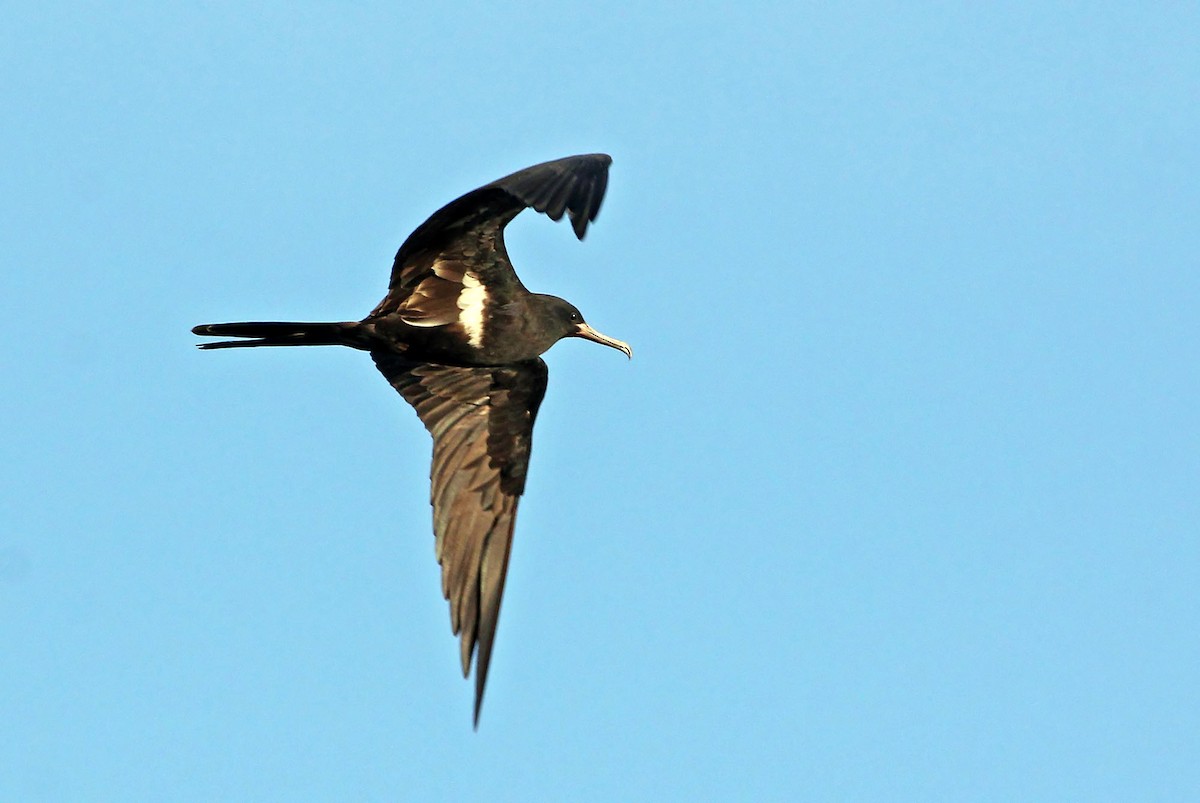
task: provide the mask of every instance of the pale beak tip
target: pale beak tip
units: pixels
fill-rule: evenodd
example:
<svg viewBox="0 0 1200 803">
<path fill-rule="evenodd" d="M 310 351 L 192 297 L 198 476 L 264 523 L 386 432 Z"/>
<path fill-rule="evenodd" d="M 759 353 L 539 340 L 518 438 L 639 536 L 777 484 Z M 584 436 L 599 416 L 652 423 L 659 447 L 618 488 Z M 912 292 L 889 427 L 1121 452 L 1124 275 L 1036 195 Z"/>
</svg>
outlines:
<svg viewBox="0 0 1200 803">
<path fill-rule="evenodd" d="M 609 337 L 598 332 L 589 325 L 581 322 L 576 327 L 574 331 L 570 333 L 573 336 L 580 337 L 615 349 L 620 351 L 626 355 L 628 359 L 632 360 L 632 349 L 628 344 L 622 341 Z"/>
</svg>

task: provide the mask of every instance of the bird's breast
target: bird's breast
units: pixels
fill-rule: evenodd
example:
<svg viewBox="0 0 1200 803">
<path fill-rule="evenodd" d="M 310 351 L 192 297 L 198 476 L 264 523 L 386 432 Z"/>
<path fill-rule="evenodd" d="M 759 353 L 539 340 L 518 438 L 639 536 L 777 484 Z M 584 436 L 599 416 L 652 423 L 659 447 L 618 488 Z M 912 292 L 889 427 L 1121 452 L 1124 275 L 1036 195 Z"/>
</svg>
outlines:
<svg viewBox="0 0 1200 803">
<path fill-rule="evenodd" d="M 511 310 L 499 309 L 474 319 L 461 320 L 434 326 L 412 325 L 400 313 L 390 313 L 363 322 L 364 329 L 368 332 L 374 348 L 401 354 L 412 360 L 445 364 L 486 366 L 505 365 L 536 358 L 550 345 L 531 341 L 526 335 L 521 319 L 510 314 Z"/>
</svg>

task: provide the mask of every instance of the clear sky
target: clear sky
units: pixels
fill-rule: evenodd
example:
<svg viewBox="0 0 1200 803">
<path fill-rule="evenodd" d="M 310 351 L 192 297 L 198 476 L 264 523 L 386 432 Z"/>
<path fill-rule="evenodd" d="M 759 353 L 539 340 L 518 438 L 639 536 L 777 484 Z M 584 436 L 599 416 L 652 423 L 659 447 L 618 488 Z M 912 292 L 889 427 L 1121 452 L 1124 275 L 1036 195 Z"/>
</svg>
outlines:
<svg viewBox="0 0 1200 803">
<path fill-rule="evenodd" d="M 14 3 L 0 26 L 0 362 L 0 801 L 429 800 L 1200 800 L 1200 10 L 1194 3 L 812 4 Z M 614 155 L 608 199 L 586 241 L 530 212 L 510 226 L 509 249 L 527 286 L 571 299 L 597 328 L 634 345 L 634 360 L 580 340 L 554 347 L 480 730 L 471 730 L 471 685 L 460 676 L 429 529 L 429 436 L 364 354 L 341 348 L 200 353 L 189 327 L 214 320 L 357 320 L 382 297 L 395 248 L 432 210 L 461 193 L 531 163 L 592 150 Z"/>
</svg>

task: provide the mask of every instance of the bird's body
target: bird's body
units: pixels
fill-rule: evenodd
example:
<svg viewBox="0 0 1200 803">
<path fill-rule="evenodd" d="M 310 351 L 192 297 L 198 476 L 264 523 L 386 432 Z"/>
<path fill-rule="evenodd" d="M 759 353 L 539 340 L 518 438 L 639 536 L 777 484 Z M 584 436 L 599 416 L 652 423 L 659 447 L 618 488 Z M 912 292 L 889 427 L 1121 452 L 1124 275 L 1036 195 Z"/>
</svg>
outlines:
<svg viewBox="0 0 1200 803">
<path fill-rule="evenodd" d="M 368 351 L 385 377 L 414 408 L 434 439 L 431 491 L 437 556 L 442 568 L 443 591 L 450 604 L 453 633 L 460 634 L 463 675 L 469 674 L 473 652 L 477 655 L 475 718 L 477 724 L 500 605 L 518 500 L 523 493 L 534 420 L 546 388 L 547 368 L 539 356 L 564 336 L 584 337 L 630 354 L 629 346 L 592 330 L 572 304 L 553 296 L 530 293 L 517 278 L 504 246 L 503 229 L 523 208 L 531 207 L 557 220 L 566 212 L 580 240 L 597 213 L 604 194 L 610 157 L 600 154 L 564 158 L 528 168 L 468 193 L 440 209 L 410 235 L 395 256 L 388 294 L 364 320 L 338 323 L 251 322 L 201 325 L 192 329 L 196 334 L 247 338 L 200 345 L 207 349 L 262 346 L 341 345 Z"/>
</svg>

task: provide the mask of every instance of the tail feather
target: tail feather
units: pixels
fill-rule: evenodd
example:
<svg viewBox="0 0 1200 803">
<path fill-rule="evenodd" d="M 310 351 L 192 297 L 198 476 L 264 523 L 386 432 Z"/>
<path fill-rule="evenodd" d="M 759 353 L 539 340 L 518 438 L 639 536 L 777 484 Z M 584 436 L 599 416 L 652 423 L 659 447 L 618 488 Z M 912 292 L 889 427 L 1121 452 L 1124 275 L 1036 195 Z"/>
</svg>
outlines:
<svg viewBox="0 0 1200 803">
<path fill-rule="evenodd" d="M 194 334 L 206 336 L 227 336 L 249 339 L 212 342 L 199 344 L 200 349 L 215 349 L 266 346 L 337 345 L 365 348 L 357 336 L 359 324 L 355 322 L 334 323 L 290 322 L 236 322 L 232 323 L 207 324 L 192 328 Z"/>
</svg>

